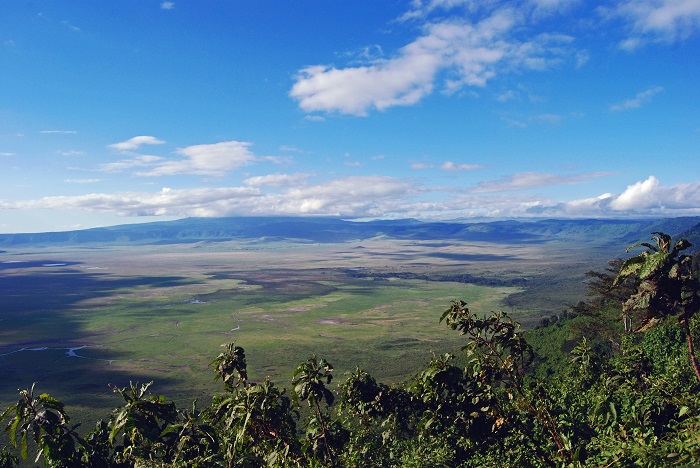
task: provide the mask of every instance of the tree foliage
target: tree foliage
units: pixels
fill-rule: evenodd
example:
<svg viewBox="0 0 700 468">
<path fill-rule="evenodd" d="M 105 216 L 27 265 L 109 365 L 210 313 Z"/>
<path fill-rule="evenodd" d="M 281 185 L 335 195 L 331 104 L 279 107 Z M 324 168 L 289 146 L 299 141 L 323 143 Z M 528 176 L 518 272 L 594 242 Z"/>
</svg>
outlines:
<svg viewBox="0 0 700 468">
<path fill-rule="evenodd" d="M 677 320 L 685 329 L 691 363 L 698 380 L 700 381 L 700 369 L 695 356 L 693 339 L 689 329 L 689 321 L 700 308 L 700 283 L 693 273 L 692 264 L 692 257 L 681 253 L 693 244 L 682 238 L 674 244 L 671 236 L 662 232 L 654 232 L 653 243 L 641 242 L 634 244 L 627 249 L 628 252 L 639 245 L 648 249 L 624 262 L 615 280 L 615 285 L 631 277 L 637 278 L 639 282 L 635 292 L 623 303 L 623 314 L 627 315 L 634 311 L 642 312 L 641 324 L 635 331 L 645 331 L 672 316 L 677 316 Z"/>
</svg>

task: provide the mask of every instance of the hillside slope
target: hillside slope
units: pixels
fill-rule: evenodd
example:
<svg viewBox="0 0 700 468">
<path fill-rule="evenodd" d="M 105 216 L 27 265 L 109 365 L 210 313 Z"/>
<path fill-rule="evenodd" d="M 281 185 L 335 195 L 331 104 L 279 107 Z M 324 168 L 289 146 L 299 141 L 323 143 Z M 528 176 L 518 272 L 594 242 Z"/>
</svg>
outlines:
<svg viewBox="0 0 700 468">
<path fill-rule="evenodd" d="M 443 222 L 423 222 L 413 219 L 394 220 L 356 221 L 334 218 L 296 217 L 240 217 L 236 218 L 190 218 L 173 221 L 126 225 L 61 232 L 0 234 L 0 247 L 28 245 L 106 243 L 118 245 L 139 244 L 163 244 L 252 239 L 265 241 L 288 240 L 311 243 L 341 242 L 366 239 L 379 236 L 401 239 L 426 240 L 449 240 L 486 241 L 494 243 L 536 243 L 556 240 L 594 243 L 600 245 L 625 245 L 644 239 L 646 234 L 655 231 L 663 231 L 675 236 L 686 232 L 700 241 L 700 217 L 644 220 L 603 220 L 599 219 L 567 220 L 543 220 L 529 221 L 517 220 L 486 222 L 447 221 Z"/>
</svg>

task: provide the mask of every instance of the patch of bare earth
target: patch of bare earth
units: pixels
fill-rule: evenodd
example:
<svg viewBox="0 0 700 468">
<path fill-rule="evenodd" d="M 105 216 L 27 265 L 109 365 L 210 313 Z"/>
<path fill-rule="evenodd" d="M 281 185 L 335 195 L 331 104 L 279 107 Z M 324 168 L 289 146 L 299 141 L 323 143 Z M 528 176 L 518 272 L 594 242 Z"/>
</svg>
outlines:
<svg viewBox="0 0 700 468">
<path fill-rule="evenodd" d="M 358 326 L 361 324 L 340 320 L 342 319 L 328 318 L 327 319 L 323 319 L 317 322 L 317 324 L 328 325 L 353 326 Z"/>
</svg>

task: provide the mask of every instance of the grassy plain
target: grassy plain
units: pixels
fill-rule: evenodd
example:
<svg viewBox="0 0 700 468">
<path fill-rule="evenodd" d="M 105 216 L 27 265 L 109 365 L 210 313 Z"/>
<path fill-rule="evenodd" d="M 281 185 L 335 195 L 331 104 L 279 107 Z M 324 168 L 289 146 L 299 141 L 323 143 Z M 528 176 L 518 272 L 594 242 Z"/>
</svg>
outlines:
<svg viewBox="0 0 700 468">
<path fill-rule="evenodd" d="M 234 340 L 246 349 L 251 379 L 268 377 L 286 387 L 294 367 L 313 353 L 325 357 L 335 366 L 337 378 L 359 366 L 385 382 L 397 382 L 418 371 L 434 354 L 454 350 L 463 344 L 461 337 L 438 323 L 439 316 L 453 299 L 466 300 L 474 311 L 506 310 L 526 325 L 532 325 L 543 315 L 552 315 L 583 296 L 583 273 L 590 268 L 603 269 L 609 252 L 581 251 L 569 245 L 540 244 L 512 245 L 466 242 L 449 243 L 376 238 L 355 243 L 311 244 L 288 242 L 241 241 L 130 247 L 54 247 L 10 250 L 0 255 L 0 405 L 4 408 L 16 399 L 16 390 L 38 381 L 38 389 L 68 403 L 70 413 L 86 420 L 109 417 L 107 411 L 121 403 L 108 388 L 108 382 L 123 387 L 130 381 L 156 381 L 153 390 L 181 403 L 197 398 L 205 405 L 219 388 L 208 365 L 224 343 Z M 465 273 L 492 280 L 489 286 L 444 281 L 446 275 Z M 545 300 L 529 301 L 523 291 L 534 288 L 545 295 Z M 415 273 L 423 279 L 400 279 L 401 273 Z M 523 286 L 508 286 L 512 280 L 527 279 Z"/>
</svg>

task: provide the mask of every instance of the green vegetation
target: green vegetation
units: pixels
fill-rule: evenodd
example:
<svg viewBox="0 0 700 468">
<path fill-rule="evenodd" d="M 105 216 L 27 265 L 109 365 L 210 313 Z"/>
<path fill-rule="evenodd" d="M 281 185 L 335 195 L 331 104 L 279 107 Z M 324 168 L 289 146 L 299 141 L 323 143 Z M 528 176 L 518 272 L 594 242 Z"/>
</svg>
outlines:
<svg viewBox="0 0 700 468">
<path fill-rule="evenodd" d="M 20 392 L 20 399 L 3 413 L 11 443 L 25 459 L 31 454 L 48 466 L 416 466 L 511 467 L 642 466 L 696 466 L 700 460 L 700 379 L 696 378 L 692 344 L 700 333 L 697 317 L 700 290 L 692 259 L 679 253 L 690 245 L 682 239 L 675 244 L 664 233 L 656 233 L 656 244 L 641 244 L 650 250 L 624 262 L 614 261 L 605 273 L 589 272 L 592 298 L 542 322 L 540 327 L 526 333 L 505 313 L 475 314 L 465 302 L 456 299 L 440 318 L 463 344 L 459 353 L 435 355 L 426 367 L 402 384 L 379 383 L 368 368 L 350 373 L 336 391 L 332 386 L 334 367 L 325 359 L 313 355 L 293 371 L 291 395 L 269 379 L 250 379 L 247 353 L 232 342 L 209 364 L 224 386 L 205 409 L 182 409 L 164 397 L 149 393 L 151 383 L 113 389 L 124 400 L 106 422 L 101 421 L 85 435 L 72 426 L 63 403 L 46 394 L 36 395 L 34 387 Z M 12 466 L 18 461 L 10 448 L 0 451 L 0 466 Z"/>
<path fill-rule="evenodd" d="M 442 247 L 377 239 L 364 242 L 361 250 L 354 244 L 301 245 L 291 242 L 257 244 L 234 241 L 211 244 L 93 248 L 59 247 L 26 251 L 16 250 L 3 256 L 2 269 L 0 327 L 0 408 L 14 401 L 19 382 L 38 382 L 38 387 L 64 402 L 77 422 L 97 420 L 117 404 L 117 396 L 109 394 L 109 382 L 123 388 L 131 381 L 156 381 L 158 389 L 180 405 L 211 392 L 207 364 L 220 343 L 232 340 L 246 345 L 250 378 L 257 381 L 267 377 L 278 386 L 290 385 L 288 379 L 302 357 L 322 349 L 340 377 L 358 366 L 373 370 L 373 375 L 385 383 L 398 383 L 422 369 L 433 353 L 440 354 L 459 348 L 459 338 L 436 323 L 435 315 L 454 299 L 465 299 L 476 310 L 500 310 L 504 299 L 522 289 L 508 286 L 484 286 L 443 280 L 441 275 L 466 269 L 476 275 L 489 268 L 489 277 L 520 277 L 523 273 L 508 273 L 516 263 L 521 272 L 538 261 L 537 247 L 509 247 L 510 262 L 482 260 L 468 265 L 431 256 L 435 252 L 482 252 L 494 257 L 502 245 L 449 244 Z M 351 268 L 375 271 L 385 276 L 355 278 L 346 273 Z M 535 322 L 540 311 L 519 308 L 517 320 Z M 419 278 L 398 278 L 402 271 L 414 271 L 426 276 Z M 433 281 L 429 274 L 441 276 L 441 281 Z"/>
</svg>

